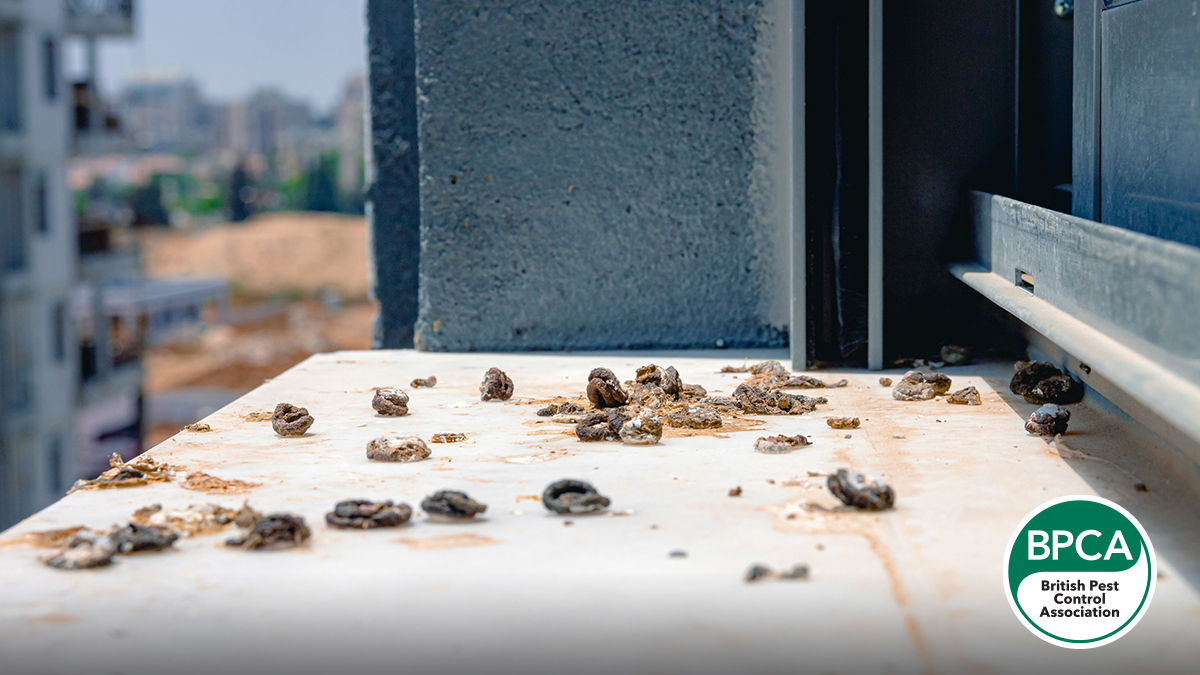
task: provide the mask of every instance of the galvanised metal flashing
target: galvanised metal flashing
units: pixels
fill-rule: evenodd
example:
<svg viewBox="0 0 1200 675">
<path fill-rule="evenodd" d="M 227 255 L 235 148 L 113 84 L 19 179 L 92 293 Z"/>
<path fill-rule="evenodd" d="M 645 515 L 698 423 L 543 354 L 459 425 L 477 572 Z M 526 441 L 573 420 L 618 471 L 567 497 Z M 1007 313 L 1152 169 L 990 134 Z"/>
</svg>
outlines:
<svg viewBox="0 0 1200 675">
<path fill-rule="evenodd" d="M 976 239 L 976 262 L 951 264 L 951 273 L 1064 350 L 1064 366 L 1125 412 L 1185 452 L 1194 462 L 1200 459 L 1200 353 L 1200 249 L 1059 213 L 995 195 L 973 191 L 969 196 Z"/>
<path fill-rule="evenodd" d="M 1033 277 L 1036 297 L 1081 318 L 1109 323 L 1174 356 L 1189 370 L 1191 379 L 1200 383 L 1200 310 L 1200 299 L 1200 249 L 1046 209 L 996 195 L 973 191 L 970 196 L 976 232 L 976 261 L 1013 284 L 1019 271 Z"/>
</svg>

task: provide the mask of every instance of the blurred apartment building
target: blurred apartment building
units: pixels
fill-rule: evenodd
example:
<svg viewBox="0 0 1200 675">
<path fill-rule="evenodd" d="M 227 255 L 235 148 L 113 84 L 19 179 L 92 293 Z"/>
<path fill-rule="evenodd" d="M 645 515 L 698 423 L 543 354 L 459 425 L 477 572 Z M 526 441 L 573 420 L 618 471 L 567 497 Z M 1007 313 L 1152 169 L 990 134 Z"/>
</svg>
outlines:
<svg viewBox="0 0 1200 675">
<path fill-rule="evenodd" d="M 216 127 L 214 109 L 203 102 L 199 88 L 194 80 L 179 70 L 143 70 L 126 82 L 115 104 L 117 115 L 127 130 L 136 149 L 147 152 L 193 152 L 205 150 L 213 145 Z"/>
<path fill-rule="evenodd" d="M 142 275 L 137 250 L 129 234 L 127 209 L 102 199 L 89 200 L 77 214 L 65 175 L 70 156 L 99 156 L 133 149 L 119 118 L 97 92 L 96 39 L 133 33 L 133 1 L 94 3 L 71 0 L 0 0 L 0 528 L 59 498 L 76 478 L 102 471 L 111 452 L 128 458 L 141 452 L 143 417 L 141 353 L 148 341 L 159 339 L 180 324 L 199 321 L 202 305 L 226 302 L 226 282 L 208 279 L 147 279 Z M 88 74 L 68 87 L 61 69 L 63 40 L 79 38 L 87 42 Z"/>
<path fill-rule="evenodd" d="M 345 195 L 362 190 L 364 178 L 364 144 L 366 101 L 366 84 L 365 75 L 350 78 L 345 85 L 335 111 L 335 124 L 339 154 L 339 160 L 337 177 L 339 190 Z"/>
<path fill-rule="evenodd" d="M 65 6 L 59 2 L 0 0 L 0 472 L 0 527 L 58 497 L 73 478 L 74 419 L 80 358 L 70 308 L 78 261 L 77 236 L 63 171 L 70 148 L 71 99 L 60 72 L 61 41 L 67 30 Z"/>
<path fill-rule="evenodd" d="M 137 152 L 182 155 L 198 158 L 197 164 L 211 164 L 228 169 L 243 161 L 260 173 L 270 173 L 274 178 L 285 179 L 302 173 L 332 149 L 339 152 L 338 183 L 348 192 L 360 189 L 363 151 L 363 77 L 350 77 L 331 115 L 317 115 L 309 105 L 273 88 L 262 88 L 235 102 L 213 102 L 206 99 L 194 78 L 178 70 L 147 70 L 138 73 L 125 83 L 113 106 Z"/>
<path fill-rule="evenodd" d="M 131 0 L 0 0 L 0 528 L 55 500 L 79 477 L 96 475 L 114 452 L 128 459 L 141 451 L 146 421 L 141 356 L 147 346 L 170 339 L 174 331 L 201 321 L 205 306 L 223 308 L 228 301 L 228 283 L 219 279 L 144 277 L 128 203 L 113 199 L 112 181 L 141 184 L 153 176 L 206 169 L 212 177 L 239 162 L 277 177 L 300 174 L 329 151 L 338 150 L 337 184 L 348 192 L 362 190 L 363 88 L 361 78 L 351 79 L 330 115 L 316 116 L 309 106 L 278 91 L 260 90 L 241 102 L 208 103 L 196 81 L 179 72 L 147 72 L 128 83 L 112 101 L 101 95 L 97 42 L 133 35 L 136 4 Z M 87 71 L 75 82 L 68 81 L 62 66 L 64 41 L 83 42 Z M 68 170 L 84 180 L 67 182 Z"/>
</svg>

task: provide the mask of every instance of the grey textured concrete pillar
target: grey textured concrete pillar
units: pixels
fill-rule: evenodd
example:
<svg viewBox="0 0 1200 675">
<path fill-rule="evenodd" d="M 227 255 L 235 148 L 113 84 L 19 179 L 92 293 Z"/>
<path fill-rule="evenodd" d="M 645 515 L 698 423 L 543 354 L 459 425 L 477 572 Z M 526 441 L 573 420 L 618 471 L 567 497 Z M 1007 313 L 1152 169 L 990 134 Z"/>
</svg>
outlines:
<svg viewBox="0 0 1200 675">
<path fill-rule="evenodd" d="M 421 259 L 416 346 L 429 350 L 493 350 L 786 345 L 788 317 L 787 201 L 788 3 L 654 0 L 635 3 L 543 3 L 460 0 L 416 0 L 417 92 L 420 140 Z M 402 299 L 383 286 L 389 258 L 383 214 L 401 174 L 384 172 L 382 158 L 377 158 L 375 235 L 381 300 L 389 317 Z M 380 47 L 400 34 L 401 3 L 371 0 L 372 96 L 379 96 Z M 374 107 L 375 146 L 402 119 Z M 385 345 L 392 319 L 384 318 Z"/>
<path fill-rule="evenodd" d="M 417 137 L 413 0 L 368 0 L 369 90 L 370 122 L 367 145 L 368 217 L 373 263 L 372 293 L 381 305 L 375 328 L 375 347 L 392 348 L 412 347 L 417 311 L 419 248 L 418 142 Z"/>
</svg>

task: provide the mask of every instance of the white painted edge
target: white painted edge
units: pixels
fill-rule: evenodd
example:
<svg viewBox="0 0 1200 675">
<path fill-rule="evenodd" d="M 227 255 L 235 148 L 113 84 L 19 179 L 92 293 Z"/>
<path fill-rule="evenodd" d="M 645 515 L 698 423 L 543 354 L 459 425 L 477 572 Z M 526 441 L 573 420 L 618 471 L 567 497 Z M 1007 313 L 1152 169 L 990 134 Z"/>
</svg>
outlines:
<svg viewBox="0 0 1200 675">
<path fill-rule="evenodd" d="M 790 286 L 791 290 L 789 338 L 790 355 L 793 370 L 807 370 L 806 237 L 806 154 L 805 133 L 806 129 L 805 96 L 805 0 L 794 0 L 790 6 L 791 14 L 788 62 L 791 68 L 791 145 L 790 178 L 791 192 L 789 200 L 790 216 Z"/>
<path fill-rule="evenodd" d="M 869 12 L 868 131 L 869 164 L 868 189 L 868 369 L 882 370 L 884 353 L 883 306 L 884 301 L 883 280 L 884 267 L 883 250 L 883 60 L 883 0 L 870 0 Z"/>
</svg>

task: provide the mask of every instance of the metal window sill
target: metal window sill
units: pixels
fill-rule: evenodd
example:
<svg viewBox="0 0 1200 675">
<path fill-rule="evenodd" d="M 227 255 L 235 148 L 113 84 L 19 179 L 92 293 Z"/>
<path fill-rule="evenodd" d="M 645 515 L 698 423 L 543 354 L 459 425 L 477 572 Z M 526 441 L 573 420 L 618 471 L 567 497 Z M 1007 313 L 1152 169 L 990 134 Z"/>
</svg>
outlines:
<svg viewBox="0 0 1200 675">
<path fill-rule="evenodd" d="M 1039 298 L 1008 280 L 976 263 L 956 263 L 949 266 L 952 274 L 1078 360 L 1087 370 L 1074 363 L 1067 365 L 1072 373 L 1152 430 L 1189 454 L 1193 462 L 1200 462 L 1200 455 L 1195 452 L 1200 443 L 1200 387 L 1179 375 L 1180 367 L 1172 368 L 1168 360 L 1152 358 L 1155 350 L 1147 345 L 1139 345 L 1138 350 Z M 1136 406 L 1120 405 L 1126 401 L 1134 402 Z"/>
</svg>

